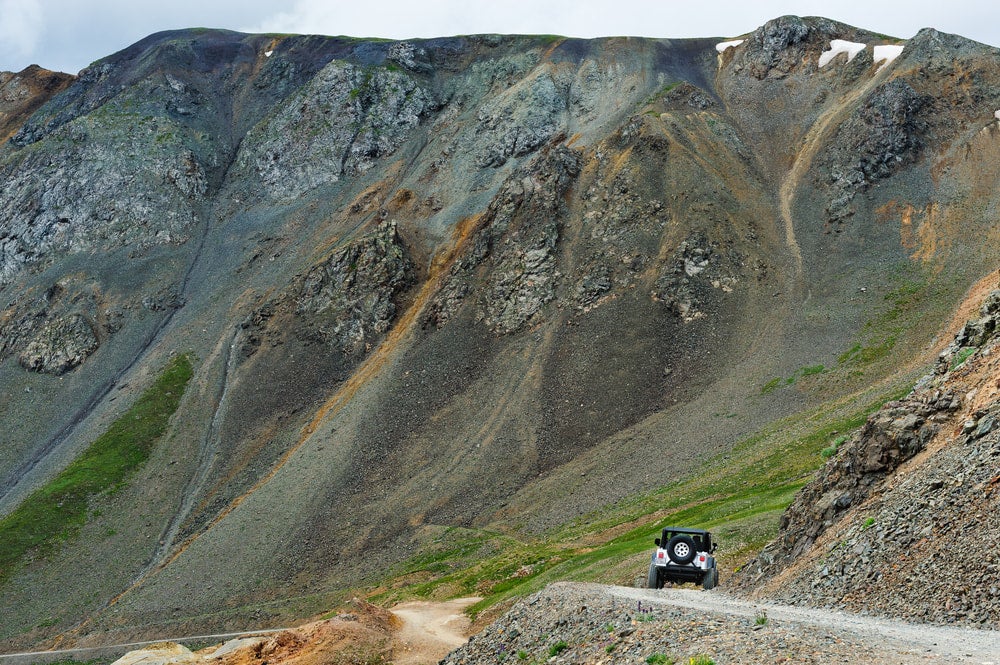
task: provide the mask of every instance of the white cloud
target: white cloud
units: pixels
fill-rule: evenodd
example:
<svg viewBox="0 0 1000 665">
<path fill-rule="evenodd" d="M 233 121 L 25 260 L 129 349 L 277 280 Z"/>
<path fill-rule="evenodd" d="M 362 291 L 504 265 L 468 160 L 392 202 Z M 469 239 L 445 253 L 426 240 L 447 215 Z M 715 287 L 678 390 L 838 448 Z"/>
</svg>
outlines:
<svg viewBox="0 0 1000 665">
<path fill-rule="evenodd" d="M 693 27 L 677 17 L 679 13 L 672 3 L 647 0 L 629 0 L 624 4 L 619 0 L 508 0 L 501 2 L 458 0 L 382 0 L 376 4 L 333 2 L 325 0 L 296 0 L 290 8 L 273 14 L 259 22 L 240 28 L 248 32 L 273 32 L 384 37 L 388 38 L 433 37 L 480 33 L 541 34 L 555 33 L 576 37 L 613 36 L 617 35 L 680 36 L 675 31 Z"/>
<path fill-rule="evenodd" d="M 42 10 L 38 0 L 0 0 L 0 58 L 5 61 L 13 59 L 23 59 L 33 54 L 43 31 L 44 24 Z"/>
</svg>

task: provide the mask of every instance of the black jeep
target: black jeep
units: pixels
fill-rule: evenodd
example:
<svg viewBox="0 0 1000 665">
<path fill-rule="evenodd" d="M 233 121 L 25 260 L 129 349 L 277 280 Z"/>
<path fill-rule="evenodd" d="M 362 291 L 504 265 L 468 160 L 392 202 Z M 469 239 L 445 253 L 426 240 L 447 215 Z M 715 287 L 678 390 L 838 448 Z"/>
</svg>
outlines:
<svg viewBox="0 0 1000 665">
<path fill-rule="evenodd" d="M 718 572 L 713 554 L 717 547 L 708 531 L 703 530 L 674 527 L 664 527 L 661 536 L 654 541 L 657 547 L 652 556 L 647 579 L 647 588 L 660 589 L 668 582 L 681 583 L 686 582 L 701 583 L 705 590 L 713 589 L 718 583 Z"/>
</svg>

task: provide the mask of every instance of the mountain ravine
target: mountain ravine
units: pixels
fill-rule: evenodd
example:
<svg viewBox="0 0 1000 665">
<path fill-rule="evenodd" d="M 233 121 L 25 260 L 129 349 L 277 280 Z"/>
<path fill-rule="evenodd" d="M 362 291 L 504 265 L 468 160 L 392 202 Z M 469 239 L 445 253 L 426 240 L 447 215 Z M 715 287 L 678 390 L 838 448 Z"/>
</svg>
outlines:
<svg viewBox="0 0 1000 665">
<path fill-rule="evenodd" d="M 192 29 L 158 33 L 69 77 L 33 68 L 0 76 L 0 302 L 0 513 L 14 534 L 13 518 L 48 491 L 68 517 L 39 542 L 9 539 L 0 578 L 0 644 L 4 650 L 282 625 L 320 612 L 349 588 L 380 584 L 399 564 L 462 532 L 530 541 L 669 485 L 732 453 L 737 443 L 806 412 L 887 394 L 921 375 L 952 335 L 947 326 L 969 289 L 996 268 L 1000 247 L 1000 50 L 927 28 L 906 42 L 820 18 L 780 17 L 722 48 L 723 38 L 693 40 L 484 35 L 401 42 Z M 90 456 L 141 435 L 144 443 L 115 479 L 58 495 L 52 484 L 91 478 Z M 834 39 L 865 45 L 853 58 L 842 52 L 819 64 Z M 186 363 L 191 378 L 165 387 L 171 370 Z"/>
</svg>

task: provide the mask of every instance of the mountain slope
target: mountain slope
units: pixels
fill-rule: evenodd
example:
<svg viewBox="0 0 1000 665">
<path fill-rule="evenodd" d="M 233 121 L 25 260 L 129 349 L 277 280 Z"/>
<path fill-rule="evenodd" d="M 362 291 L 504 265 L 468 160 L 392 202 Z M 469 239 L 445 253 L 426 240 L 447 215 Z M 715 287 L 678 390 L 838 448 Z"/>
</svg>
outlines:
<svg viewBox="0 0 1000 665">
<path fill-rule="evenodd" d="M 995 49 L 931 30 L 921 31 L 891 63 L 875 62 L 873 46 L 895 41 L 825 19 L 782 17 L 758 29 L 740 45 L 716 52 L 717 40 L 575 39 L 486 36 L 396 42 L 190 30 L 160 33 L 94 64 L 22 122 L 0 154 L 5 184 L 0 243 L 0 381 L 4 394 L 0 511 L 7 513 L 78 454 L 151 382 L 169 354 L 193 352 L 199 362 L 167 436 L 126 486 L 92 499 L 89 519 L 65 545 L 5 572 L 3 638 L 10 644 L 144 634 L 273 622 L 314 612 L 349 587 L 418 552 L 421 539 L 457 526 L 530 538 L 614 502 L 669 484 L 778 419 L 891 382 L 933 357 L 932 341 L 965 289 L 995 267 L 1000 56 Z M 817 64 L 833 38 L 868 44 L 856 57 Z"/>
</svg>

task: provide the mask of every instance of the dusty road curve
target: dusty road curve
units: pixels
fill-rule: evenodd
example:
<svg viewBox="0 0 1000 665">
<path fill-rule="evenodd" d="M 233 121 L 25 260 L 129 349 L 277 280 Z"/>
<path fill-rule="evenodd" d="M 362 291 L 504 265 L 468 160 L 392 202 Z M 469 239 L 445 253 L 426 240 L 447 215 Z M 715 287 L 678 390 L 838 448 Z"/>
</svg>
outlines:
<svg viewBox="0 0 1000 665">
<path fill-rule="evenodd" d="M 416 601 L 400 604 L 392 608 L 391 612 L 402 621 L 402 625 L 395 636 L 394 655 L 394 665 L 422 665 L 436 663 L 452 650 L 465 643 L 469 636 L 470 621 L 463 610 L 481 599 L 472 597 L 455 599 L 444 602 L 434 602 Z"/>
<path fill-rule="evenodd" d="M 621 587 L 608 587 L 609 595 L 645 602 L 705 610 L 724 614 L 753 617 L 764 611 L 769 620 L 792 623 L 805 627 L 815 626 L 861 638 L 881 647 L 919 648 L 929 656 L 945 657 L 952 662 L 979 663 L 983 665 L 1000 665 L 1000 631 L 915 624 L 836 611 L 752 601 L 732 596 L 720 590 L 709 592 L 692 589 L 671 589 L 657 590 Z"/>
</svg>

